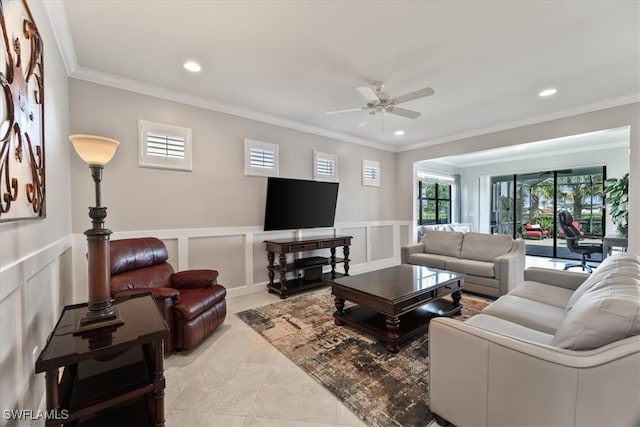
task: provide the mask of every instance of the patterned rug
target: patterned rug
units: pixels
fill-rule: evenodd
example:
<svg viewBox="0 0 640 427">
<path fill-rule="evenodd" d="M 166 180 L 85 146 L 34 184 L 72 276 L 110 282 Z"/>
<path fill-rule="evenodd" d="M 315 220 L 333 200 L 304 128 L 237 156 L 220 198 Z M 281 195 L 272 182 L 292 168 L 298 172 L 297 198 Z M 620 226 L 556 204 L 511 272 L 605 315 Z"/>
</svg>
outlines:
<svg viewBox="0 0 640 427">
<path fill-rule="evenodd" d="M 329 289 L 323 289 L 264 306 L 235 314 L 260 334 L 270 343 L 342 401 L 350 410 L 370 426 L 388 427 L 393 426 L 426 426 L 433 418 L 427 404 L 428 382 L 428 338 L 426 334 L 401 343 L 399 353 L 392 354 L 373 336 L 359 332 L 347 326 L 336 327 L 333 320 L 334 302 Z M 460 319 L 467 318 L 483 309 L 490 301 L 477 297 L 462 295 L 463 310 Z"/>
</svg>

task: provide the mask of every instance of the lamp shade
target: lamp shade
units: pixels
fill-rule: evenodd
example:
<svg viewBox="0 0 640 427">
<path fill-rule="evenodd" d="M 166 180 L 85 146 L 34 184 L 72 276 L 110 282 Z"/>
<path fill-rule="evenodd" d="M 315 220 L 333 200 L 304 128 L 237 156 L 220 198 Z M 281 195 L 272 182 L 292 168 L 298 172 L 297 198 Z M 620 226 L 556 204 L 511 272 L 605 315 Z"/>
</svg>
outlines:
<svg viewBox="0 0 640 427">
<path fill-rule="evenodd" d="M 111 160 L 119 144 L 119 141 L 113 139 L 100 136 L 79 134 L 69 136 L 76 152 L 82 159 L 84 161 L 91 166 L 103 166 Z"/>
</svg>

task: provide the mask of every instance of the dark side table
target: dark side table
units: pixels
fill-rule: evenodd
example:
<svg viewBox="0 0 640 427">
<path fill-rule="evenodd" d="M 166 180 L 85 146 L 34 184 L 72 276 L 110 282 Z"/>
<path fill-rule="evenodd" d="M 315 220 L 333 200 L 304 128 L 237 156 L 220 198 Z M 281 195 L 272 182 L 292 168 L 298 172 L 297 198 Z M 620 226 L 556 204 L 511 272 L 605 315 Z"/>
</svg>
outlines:
<svg viewBox="0 0 640 427">
<path fill-rule="evenodd" d="M 146 294 L 141 296 L 136 296 L 114 303 L 124 321 L 121 326 L 100 329 L 84 336 L 73 336 L 73 328 L 86 310 L 87 304 L 70 305 L 65 307 L 43 350 L 36 361 L 35 368 L 36 373 L 45 372 L 47 413 L 51 416 L 46 421 L 46 426 L 57 426 L 69 423 L 77 425 L 164 425 L 164 396 L 165 380 L 163 370 L 163 340 L 168 334 L 168 329 L 152 297 Z M 62 377 L 58 374 L 63 367 Z"/>
</svg>

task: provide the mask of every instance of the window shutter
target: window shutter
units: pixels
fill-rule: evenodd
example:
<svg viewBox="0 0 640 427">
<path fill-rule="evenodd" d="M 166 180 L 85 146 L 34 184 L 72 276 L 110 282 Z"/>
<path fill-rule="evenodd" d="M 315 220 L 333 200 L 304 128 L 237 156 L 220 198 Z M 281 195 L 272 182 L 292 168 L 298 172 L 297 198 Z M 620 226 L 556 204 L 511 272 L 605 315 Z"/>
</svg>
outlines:
<svg viewBox="0 0 640 427">
<path fill-rule="evenodd" d="M 191 129 L 182 127 L 152 122 L 140 119 L 138 122 L 139 133 L 138 134 L 138 145 L 139 157 L 138 166 L 142 167 L 190 171 L 192 170 L 191 145 Z"/>
<path fill-rule="evenodd" d="M 181 137 L 170 136 L 148 132 L 146 140 L 147 151 L 148 155 L 176 159 L 185 159 L 185 139 Z"/>
<path fill-rule="evenodd" d="M 275 154 L 273 150 L 252 147 L 250 150 L 250 165 L 252 168 L 256 168 L 275 169 Z"/>
<path fill-rule="evenodd" d="M 367 186 L 380 186 L 380 179 L 381 181 L 380 172 L 380 163 L 376 161 L 366 160 L 362 159 L 362 185 Z"/>
<path fill-rule="evenodd" d="M 337 182 L 337 156 L 334 154 L 329 154 L 320 152 L 313 150 L 313 174 L 314 180 L 320 181 Z"/>
<path fill-rule="evenodd" d="M 276 144 L 260 141 L 245 139 L 245 176 L 279 176 L 278 144 Z"/>
</svg>

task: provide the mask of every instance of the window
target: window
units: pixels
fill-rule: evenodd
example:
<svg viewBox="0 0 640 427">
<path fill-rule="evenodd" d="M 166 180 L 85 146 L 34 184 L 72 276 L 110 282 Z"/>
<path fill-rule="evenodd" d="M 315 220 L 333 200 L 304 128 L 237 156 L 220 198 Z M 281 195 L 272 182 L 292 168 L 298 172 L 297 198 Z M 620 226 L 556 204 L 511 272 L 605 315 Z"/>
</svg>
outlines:
<svg viewBox="0 0 640 427">
<path fill-rule="evenodd" d="M 279 176 L 278 153 L 278 145 L 270 143 L 247 139 L 245 139 L 245 176 Z"/>
<path fill-rule="evenodd" d="M 452 177 L 432 175 L 418 172 L 418 225 L 433 224 L 444 224 L 452 222 L 452 188 L 454 180 Z"/>
<path fill-rule="evenodd" d="M 313 172 L 314 180 L 319 181 L 324 181 L 337 182 L 337 156 L 335 155 L 323 153 L 317 151 L 313 151 Z"/>
<path fill-rule="evenodd" d="M 141 120 L 138 121 L 139 132 L 138 136 L 139 166 L 144 167 L 190 171 L 192 170 L 191 147 L 191 129 Z"/>
<path fill-rule="evenodd" d="M 367 186 L 380 186 L 380 164 L 376 161 L 366 160 L 362 159 L 362 185 Z"/>
</svg>

